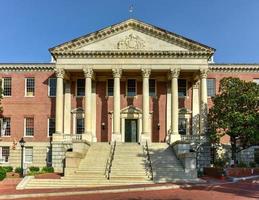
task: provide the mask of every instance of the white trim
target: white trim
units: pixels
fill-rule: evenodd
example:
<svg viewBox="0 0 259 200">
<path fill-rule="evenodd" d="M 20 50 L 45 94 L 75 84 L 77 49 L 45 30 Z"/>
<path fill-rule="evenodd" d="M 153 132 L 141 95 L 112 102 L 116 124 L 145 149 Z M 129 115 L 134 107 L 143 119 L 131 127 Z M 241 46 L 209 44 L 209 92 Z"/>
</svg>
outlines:
<svg viewBox="0 0 259 200">
<path fill-rule="evenodd" d="M 216 78 L 208 78 L 206 79 L 207 83 L 207 98 L 210 98 L 215 96 L 216 94 Z M 209 96 L 208 93 L 209 95 L 208 90 L 208 80 L 214 80 L 214 96 Z"/>
<path fill-rule="evenodd" d="M 2 93 L 2 97 L 7 98 L 5 97 L 9 98 L 7 97 L 12 97 L 12 77 L 1 77 L 1 83 Z M 5 95 L 3 94 L 4 88 L 4 79 L 6 78 L 10 78 L 11 80 L 11 95 Z"/>
<path fill-rule="evenodd" d="M 36 89 L 36 84 L 35 77 L 25 77 L 25 89 L 24 87 L 25 91 L 24 97 L 35 97 Z M 34 95 L 32 96 L 27 96 L 27 79 L 34 79 Z"/>
<path fill-rule="evenodd" d="M 178 98 L 182 99 L 185 98 L 189 98 L 188 91 L 188 79 L 184 78 L 178 78 L 177 81 L 181 80 L 185 80 L 186 84 L 186 88 L 185 89 L 186 95 L 184 96 L 180 96 L 179 93 L 179 81 L 178 84 Z"/>
<path fill-rule="evenodd" d="M 29 164 L 33 163 L 33 147 L 31 146 L 26 146 L 25 148 L 24 146 L 23 159 L 25 164 Z M 27 149 L 30 148 L 32 149 L 32 161 L 30 162 L 26 162 L 26 147 Z"/>
<path fill-rule="evenodd" d="M 34 126 L 33 126 L 33 136 L 28 136 L 26 135 L 26 120 L 27 118 L 33 118 L 33 123 L 34 123 L 34 117 L 24 117 L 24 137 L 29 137 L 29 138 L 33 138 L 34 137 L 34 131 L 35 131 Z M 34 125 L 34 124 L 33 124 Z"/>
<path fill-rule="evenodd" d="M 10 146 L 0 146 L 0 163 L 3 164 L 9 163 L 10 155 Z M 2 155 L 2 147 L 9 147 L 9 153 L 8 160 L 6 163 L 5 160 Z"/>
<path fill-rule="evenodd" d="M 57 84 L 57 79 L 55 78 L 48 78 L 48 97 L 52 97 L 56 97 L 56 93 L 54 96 L 52 95 L 50 95 L 50 79 L 55 79 Z"/>
</svg>

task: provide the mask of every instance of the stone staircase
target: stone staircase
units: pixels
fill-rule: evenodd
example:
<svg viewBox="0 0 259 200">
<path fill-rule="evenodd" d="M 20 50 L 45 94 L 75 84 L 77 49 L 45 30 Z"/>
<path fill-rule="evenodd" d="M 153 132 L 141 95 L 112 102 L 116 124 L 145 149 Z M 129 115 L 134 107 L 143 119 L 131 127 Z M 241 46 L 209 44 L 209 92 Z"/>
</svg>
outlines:
<svg viewBox="0 0 259 200">
<path fill-rule="evenodd" d="M 153 177 L 153 181 L 156 183 L 165 182 L 172 182 L 186 180 L 192 179 L 196 179 L 196 176 L 191 174 L 186 173 L 182 164 L 181 163 L 176 157 L 172 149 L 168 144 L 164 143 L 153 143 L 149 145 L 149 151 L 152 164 Z"/>
<path fill-rule="evenodd" d="M 88 150 L 86 156 L 81 161 L 78 167 L 75 171 L 59 179 L 36 179 L 33 177 L 26 177 L 17 187 L 17 189 L 55 188 L 65 188 L 88 187 L 111 186 L 120 185 L 143 184 L 149 184 L 163 182 L 169 182 L 187 179 L 192 179 L 196 178 L 191 175 L 186 174 L 182 165 L 179 160 L 175 156 L 171 147 L 164 143 L 153 143 L 149 145 L 149 150 L 152 167 L 153 176 L 153 180 L 150 179 L 149 169 L 147 158 L 147 153 L 143 146 L 136 143 L 117 143 L 115 149 L 114 157 L 111 168 L 110 179 L 108 180 L 105 176 L 106 163 L 110 153 L 111 145 L 107 143 L 93 143 Z"/>
<path fill-rule="evenodd" d="M 153 183 L 150 179 L 147 174 L 147 171 L 146 156 L 143 150 L 143 146 L 140 145 L 136 143 L 117 143 L 111 169 L 110 180 L 113 182 L 118 182 L 118 181 L 127 183 L 138 184 L 144 184 Z"/>
</svg>

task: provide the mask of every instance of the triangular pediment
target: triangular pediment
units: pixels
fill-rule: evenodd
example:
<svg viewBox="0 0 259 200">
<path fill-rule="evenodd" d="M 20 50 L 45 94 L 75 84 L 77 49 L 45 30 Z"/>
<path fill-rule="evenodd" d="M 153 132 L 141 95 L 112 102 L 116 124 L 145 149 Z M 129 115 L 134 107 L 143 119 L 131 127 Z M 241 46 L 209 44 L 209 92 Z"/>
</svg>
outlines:
<svg viewBox="0 0 259 200">
<path fill-rule="evenodd" d="M 145 23 L 134 19 L 130 19 L 120 23 L 103 29 L 87 35 L 81 37 L 65 43 L 50 49 L 50 51 L 54 56 L 60 53 L 67 54 L 78 54 L 88 52 L 156 52 L 205 52 L 212 55 L 215 49 L 186 38 L 182 36 L 176 34 Z"/>
<path fill-rule="evenodd" d="M 121 115 L 122 113 L 129 114 L 141 114 L 142 113 L 141 109 L 138 108 L 132 105 L 131 105 L 127 107 L 122 109 L 121 111 Z"/>
</svg>

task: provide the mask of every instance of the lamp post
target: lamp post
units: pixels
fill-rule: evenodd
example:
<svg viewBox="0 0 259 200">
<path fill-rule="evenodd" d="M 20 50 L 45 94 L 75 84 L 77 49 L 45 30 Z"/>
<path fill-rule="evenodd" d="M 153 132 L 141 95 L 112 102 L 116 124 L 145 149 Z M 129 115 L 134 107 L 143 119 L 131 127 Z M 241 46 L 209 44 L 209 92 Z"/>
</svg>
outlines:
<svg viewBox="0 0 259 200">
<path fill-rule="evenodd" d="M 24 164 L 23 158 L 24 146 L 26 142 L 25 141 L 23 137 L 22 137 L 19 142 L 19 143 L 21 147 L 21 174 L 22 178 L 24 175 L 23 162 Z"/>
</svg>

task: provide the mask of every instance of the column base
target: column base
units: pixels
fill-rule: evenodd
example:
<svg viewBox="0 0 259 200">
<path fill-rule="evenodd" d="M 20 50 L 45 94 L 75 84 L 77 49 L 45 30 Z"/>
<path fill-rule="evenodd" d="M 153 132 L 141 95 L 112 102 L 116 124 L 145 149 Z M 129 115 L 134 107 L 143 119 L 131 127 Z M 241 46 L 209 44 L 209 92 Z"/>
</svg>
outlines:
<svg viewBox="0 0 259 200">
<path fill-rule="evenodd" d="M 170 144 L 174 143 L 174 142 L 182 140 L 181 139 L 181 135 L 177 132 L 173 132 L 175 133 L 171 133 L 170 138 Z"/>
<path fill-rule="evenodd" d="M 52 137 L 52 141 L 53 141 L 56 142 L 54 141 L 60 142 L 64 140 L 64 135 L 61 133 L 54 133 Z"/>
<path fill-rule="evenodd" d="M 92 137 L 92 133 L 91 132 L 87 132 L 83 134 L 82 135 L 82 140 L 85 140 L 89 142 L 92 142 L 93 138 Z"/>
<path fill-rule="evenodd" d="M 116 132 L 115 132 L 113 133 L 112 134 L 112 139 L 111 140 L 113 141 L 122 142 L 122 137 L 120 133 Z"/>
<path fill-rule="evenodd" d="M 151 133 L 149 132 L 142 132 L 140 140 L 141 145 L 142 144 L 146 144 L 146 142 L 151 143 Z"/>
</svg>

